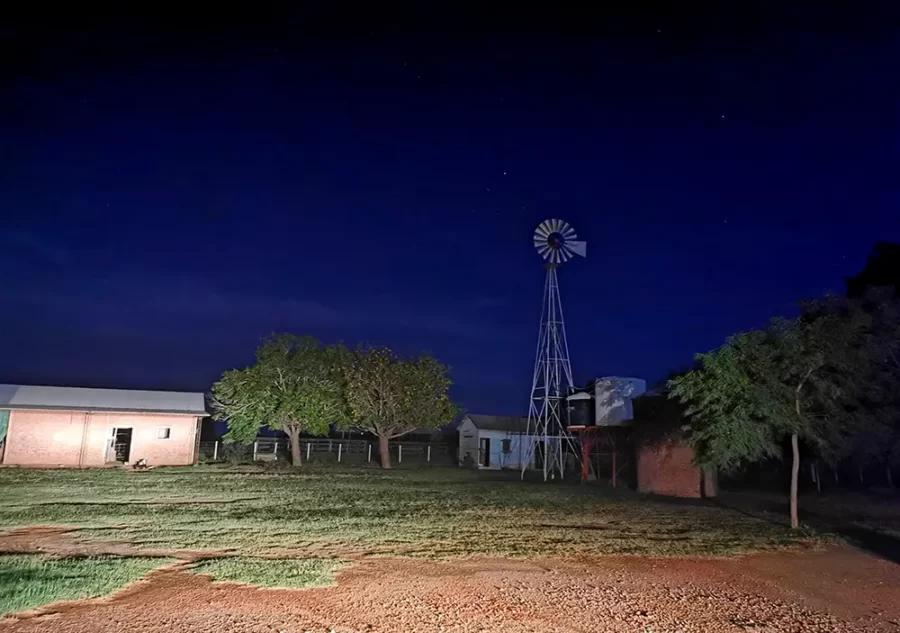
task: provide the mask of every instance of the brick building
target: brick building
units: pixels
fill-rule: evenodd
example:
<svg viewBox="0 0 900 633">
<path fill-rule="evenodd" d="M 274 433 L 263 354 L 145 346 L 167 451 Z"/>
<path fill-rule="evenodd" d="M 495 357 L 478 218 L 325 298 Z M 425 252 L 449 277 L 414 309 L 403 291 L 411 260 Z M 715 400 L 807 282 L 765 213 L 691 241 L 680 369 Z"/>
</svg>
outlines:
<svg viewBox="0 0 900 633">
<path fill-rule="evenodd" d="M 715 472 L 711 470 L 705 472 L 694 463 L 695 453 L 682 439 L 682 427 L 685 423 L 681 405 L 663 395 L 648 395 L 634 400 L 637 464 L 637 490 L 642 492 L 681 497 L 717 497 L 717 484 Z"/>
<path fill-rule="evenodd" d="M 75 388 L 38 386 L 0 385 L 0 463 L 7 465 L 47 467 L 95 467 L 131 463 L 146 458 L 148 465 L 189 465 L 197 462 L 200 422 L 205 415 L 204 395 L 199 393 Z"/>
</svg>

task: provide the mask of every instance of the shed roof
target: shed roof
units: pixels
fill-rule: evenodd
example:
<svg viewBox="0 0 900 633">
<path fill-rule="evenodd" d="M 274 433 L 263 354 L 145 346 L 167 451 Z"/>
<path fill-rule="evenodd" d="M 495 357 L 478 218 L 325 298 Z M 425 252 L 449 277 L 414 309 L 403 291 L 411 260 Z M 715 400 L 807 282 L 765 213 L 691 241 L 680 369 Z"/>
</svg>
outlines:
<svg viewBox="0 0 900 633">
<path fill-rule="evenodd" d="M 204 394 L 197 392 L 181 392 L 108 389 L 0 384 L 0 409 L 26 409 L 161 413 L 206 416 Z"/>
<path fill-rule="evenodd" d="M 519 433 L 527 433 L 528 418 L 519 416 L 502 416 L 486 415 L 468 414 L 467 416 L 479 430 L 489 430 Z"/>
</svg>

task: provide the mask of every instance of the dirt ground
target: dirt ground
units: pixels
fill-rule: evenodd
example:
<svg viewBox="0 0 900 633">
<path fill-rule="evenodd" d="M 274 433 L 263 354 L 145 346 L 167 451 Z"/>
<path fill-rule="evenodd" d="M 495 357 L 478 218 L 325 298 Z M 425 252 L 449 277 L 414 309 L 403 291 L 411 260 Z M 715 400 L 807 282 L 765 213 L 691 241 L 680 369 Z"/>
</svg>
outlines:
<svg viewBox="0 0 900 633">
<path fill-rule="evenodd" d="M 492 632 L 732 632 L 900 631 L 900 566 L 848 548 L 834 547 L 822 550 L 769 553 L 727 559 L 608 557 L 517 560 L 482 558 L 437 562 L 401 558 L 359 557 L 338 574 L 336 587 L 298 591 L 253 588 L 230 583 L 216 583 L 183 570 L 196 552 L 174 552 L 185 562 L 151 573 L 147 578 L 108 598 L 57 604 L 0 621 L 0 633 L 45 632 L 292 632 Z M 19 532 L 0 537 L 0 549 L 7 551 L 43 551 L 51 553 L 135 553 L 123 545 L 85 547 L 71 534 L 51 528 Z"/>
</svg>

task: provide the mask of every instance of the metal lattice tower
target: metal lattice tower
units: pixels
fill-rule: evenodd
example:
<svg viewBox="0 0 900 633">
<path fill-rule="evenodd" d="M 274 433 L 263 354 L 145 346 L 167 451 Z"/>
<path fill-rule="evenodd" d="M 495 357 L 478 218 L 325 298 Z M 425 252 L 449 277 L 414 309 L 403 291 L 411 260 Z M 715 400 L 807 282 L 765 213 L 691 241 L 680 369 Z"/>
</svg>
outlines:
<svg viewBox="0 0 900 633">
<path fill-rule="evenodd" d="M 564 409 L 569 389 L 573 385 L 573 381 L 557 274 L 558 266 L 577 255 L 586 257 L 586 243 L 578 240 L 574 229 L 563 220 L 552 219 L 542 222 L 537 228 L 534 235 L 534 246 L 547 263 L 539 335 L 536 353 L 526 438 L 535 438 L 527 441 L 522 468 L 522 478 L 536 457 L 545 480 L 564 473 L 564 458 L 567 446 L 574 448 L 574 440 L 565 430 Z"/>
</svg>

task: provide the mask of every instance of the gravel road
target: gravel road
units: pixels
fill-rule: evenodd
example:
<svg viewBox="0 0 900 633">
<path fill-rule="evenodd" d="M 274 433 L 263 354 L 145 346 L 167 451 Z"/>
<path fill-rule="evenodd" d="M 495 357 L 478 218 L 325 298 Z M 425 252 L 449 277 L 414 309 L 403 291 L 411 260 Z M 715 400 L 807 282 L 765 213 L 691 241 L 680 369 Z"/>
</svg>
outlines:
<svg viewBox="0 0 900 633">
<path fill-rule="evenodd" d="M 339 574 L 337 587 L 299 591 L 258 589 L 232 584 L 210 582 L 208 578 L 187 573 L 182 565 L 160 570 L 110 598 L 57 605 L 20 617 L 0 620 L 0 633 L 51 631 L 62 633 L 229 632 L 267 633 L 336 632 L 591 632 L 861 632 L 900 631 L 900 566 L 849 549 L 836 547 L 818 551 L 768 553 L 728 559 L 664 559 L 609 557 L 516 561 L 486 558 L 439 562 L 394 558 L 361 558 Z"/>
</svg>

